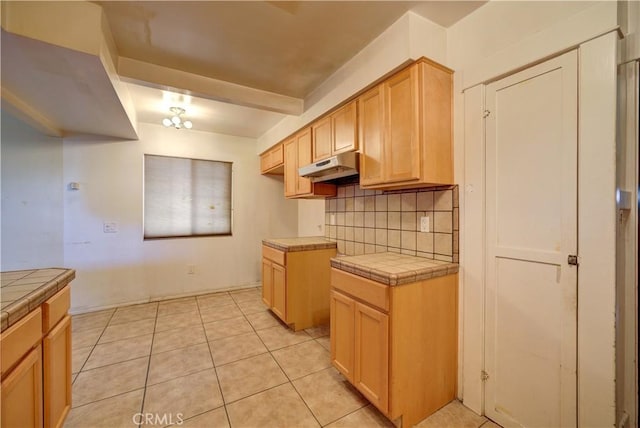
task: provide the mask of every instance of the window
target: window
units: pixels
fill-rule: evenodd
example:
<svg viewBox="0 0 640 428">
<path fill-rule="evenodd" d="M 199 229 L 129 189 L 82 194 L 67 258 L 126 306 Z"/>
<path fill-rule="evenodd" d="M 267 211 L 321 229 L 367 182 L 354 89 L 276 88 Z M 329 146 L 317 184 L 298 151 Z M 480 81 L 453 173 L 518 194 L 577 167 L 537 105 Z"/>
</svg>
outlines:
<svg viewBox="0 0 640 428">
<path fill-rule="evenodd" d="M 232 163 L 152 155 L 144 155 L 144 239 L 199 236 L 231 235 L 231 217 Z"/>
</svg>

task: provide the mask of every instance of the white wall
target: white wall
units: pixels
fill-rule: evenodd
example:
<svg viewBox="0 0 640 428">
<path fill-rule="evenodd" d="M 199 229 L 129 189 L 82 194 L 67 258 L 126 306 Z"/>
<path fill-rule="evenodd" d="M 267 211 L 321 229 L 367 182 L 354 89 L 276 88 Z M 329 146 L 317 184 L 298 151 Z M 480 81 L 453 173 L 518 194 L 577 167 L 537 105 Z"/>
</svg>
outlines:
<svg viewBox="0 0 640 428">
<path fill-rule="evenodd" d="M 295 236 L 297 232 L 297 203 L 284 200 L 281 179 L 261 176 L 255 148 L 256 140 L 196 131 L 168 129 L 158 125 L 140 124 L 140 141 L 116 141 L 87 136 L 64 139 L 64 182 L 80 182 L 80 190 L 64 192 L 64 231 L 65 265 L 77 269 L 77 278 L 72 284 L 72 313 L 103 307 L 182 295 L 199 293 L 258 284 L 260 280 L 261 239 L 274 236 Z M 143 157 L 144 153 L 227 161 L 233 162 L 233 236 L 172 239 L 143 241 Z M 116 221 L 119 226 L 119 233 L 103 234 L 104 221 Z M 187 274 L 187 265 L 195 265 L 195 275 Z"/>
<path fill-rule="evenodd" d="M 0 258 L 2 271 L 63 265 L 63 204 L 62 139 L 45 136 L 13 117 L 2 111 L 1 122 L 1 193 L 2 197 L 1 222 L 1 248 Z"/>
<path fill-rule="evenodd" d="M 460 193 L 461 250 L 461 273 L 460 277 L 462 326 L 461 366 L 463 372 L 459 390 L 466 405 L 478 412 L 482 412 L 483 392 L 478 373 L 484 368 L 483 354 L 484 248 L 483 226 L 484 222 L 483 162 L 484 128 L 482 122 L 482 112 L 484 108 L 484 84 L 521 68 L 572 48 L 580 48 L 583 55 L 594 55 L 590 67 L 581 62 L 581 90 L 580 113 L 589 112 L 589 116 L 581 116 L 582 126 L 592 126 L 587 133 L 581 131 L 580 147 L 582 155 L 579 168 L 586 176 L 580 176 L 582 201 L 595 204 L 589 209 L 581 201 L 580 216 L 592 216 L 588 221 L 580 221 L 581 260 L 579 285 L 580 301 L 578 328 L 582 333 L 579 342 L 579 425 L 584 426 L 610 426 L 614 424 L 614 314 L 615 279 L 611 274 L 615 264 L 611 257 L 611 242 L 616 235 L 603 233 L 615 227 L 615 220 L 611 214 L 614 171 L 609 163 L 597 165 L 594 159 L 609 159 L 615 148 L 615 140 L 612 136 L 612 125 L 615 121 L 615 107 L 610 103 L 615 96 L 615 69 L 609 64 L 616 47 L 611 41 L 582 44 L 614 29 L 617 25 L 616 2 L 490 2 L 453 26 L 447 32 L 449 65 L 456 71 L 454 84 L 455 156 L 456 181 L 464 191 Z M 589 135 L 601 137 L 597 144 Z M 589 84 L 583 85 L 586 79 L 592 79 Z M 591 328 L 598 323 L 597 331 Z"/>
<path fill-rule="evenodd" d="M 325 212 L 325 202 L 323 198 L 318 200 L 298 200 L 298 236 L 324 236 Z"/>
</svg>

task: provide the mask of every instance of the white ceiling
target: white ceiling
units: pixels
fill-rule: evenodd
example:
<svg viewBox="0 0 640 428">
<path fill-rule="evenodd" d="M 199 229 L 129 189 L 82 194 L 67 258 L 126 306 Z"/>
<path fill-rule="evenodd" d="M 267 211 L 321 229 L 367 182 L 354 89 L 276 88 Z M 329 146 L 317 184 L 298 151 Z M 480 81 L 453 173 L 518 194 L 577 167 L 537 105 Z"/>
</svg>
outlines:
<svg viewBox="0 0 640 428">
<path fill-rule="evenodd" d="M 485 1 L 154 1 L 94 2 L 102 7 L 119 58 L 114 59 L 133 101 L 139 122 L 159 123 L 173 105 L 183 106 L 195 129 L 251 137 L 259 137 L 284 117 L 283 111 L 293 111 L 289 107 L 281 109 L 251 101 L 257 92 L 260 99 L 282 100 L 289 106 L 299 103 L 333 73 L 406 12 L 410 10 L 446 28 L 482 5 Z M 2 71 L 2 87 L 17 95 L 56 124 L 64 133 L 83 132 L 92 127 L 95 133 L 117 136 L 87 118 L 82 126 L 75 125 L 86 109 L 82 106 L 74 113 L 74 96 L 86 90 L 87 72 L 68 73 L 68 78 L 77 82 L 75 90 L 70 90 L 65 110 L 52 106 L 51 97 L 38 96 L 38 89 L 60 80 L 59 71 L 52 69 L 51 54 L 36 53 L 28 56 L 40 70 L 25 70 L 31 66 L 12 59 L 18 49 L 3 49 L 11 40 L 3 30 Z M 225 90 L 234 95 L 244 90 L 242 97 L 225 96 Z M 170 74 L 174 77 L 165 81 L 161 78 Z M 29 90 L 29 82 L 36 85 Z"/>
</svg>

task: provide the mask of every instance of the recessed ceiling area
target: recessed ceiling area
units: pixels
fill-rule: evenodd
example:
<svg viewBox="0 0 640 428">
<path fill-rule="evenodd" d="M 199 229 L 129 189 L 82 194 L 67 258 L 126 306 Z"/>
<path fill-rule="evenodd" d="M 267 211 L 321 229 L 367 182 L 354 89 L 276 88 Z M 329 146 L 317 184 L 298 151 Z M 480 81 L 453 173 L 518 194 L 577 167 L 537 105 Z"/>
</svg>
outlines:
<svg viewBox="0 0 640 428">
<path fill-rule="evenodd" d="M 159 123 L 169 112 L 168 97 L 179 97 L 175 105 L 186 109 L 186 117 L 193 119 L 194 129 L 257 138 L 270 129 L 287 115 L 300 115 L 304 110 L 304 99 L 344 64 L 409 10 L 446 28 L 483 5 L 486 1 L 154 1 L 24 2 L 2 1 L 2 64 L 3 106 L 8 93 L 25 109 L 50 122 L 50 129 L 60 128 L 60 134 L 89 133 L 135 139 L 136 122 Z M 12 35 L 6 24 L 17 16 L 17 9 L 36 35 L 24 34 L 41 42 L 38 49 L 24 50 L 25 41 Z M 61 76 L 55 61 L 50 60 L 54 53 L 68 63 L 79 65 Z M 88 53 L 82 49 L 84 40 L 103 40 L 95 45 L 110 47 Z M 80 25 L 84 34 L 75 25 L 86 14 L 101 25 Z M 56 31 L 74 41 L 58 47 Z M 61 80 L 65 82 L 62 95 L 52 88 Z M 96 93 L 86 96 L 92 84 L 108 97 Z M 57 99 L 64 98 L 64 107 L 52 102 L 52 91 Z M 129 131 L 122 133 L 124 122 L 129 122 Z M 50 46 L 51 52 L 42 52 L 42 46 Z M 37 25 L 51 26 L 41 32 Z M 90 65 L 86 55 L 96 58 Z M 95 64 L 102 65 L 103 70 L 96 70 Z"/>
</svg>

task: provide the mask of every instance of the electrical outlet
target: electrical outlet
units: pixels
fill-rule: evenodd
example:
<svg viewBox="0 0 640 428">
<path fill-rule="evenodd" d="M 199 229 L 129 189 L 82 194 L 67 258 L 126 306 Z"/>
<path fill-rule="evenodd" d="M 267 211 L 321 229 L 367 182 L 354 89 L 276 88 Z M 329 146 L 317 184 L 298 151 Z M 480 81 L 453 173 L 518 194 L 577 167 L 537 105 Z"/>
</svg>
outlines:
<svg viewBox="0 0 640 428">
<path fill-rule="evenodd" d="M 430 232 L 430 231 L 429 224 L 430 226 L 429 218 L 428 216 L 422 216 L 420 219 L 420 232 Z"/>
<path fill-rule="evenodd" d="M 188 265 L 187 268 L 187 273 L 191 275 L 195 274 L 196 266 L 194 265 Z"/>
</svg>

